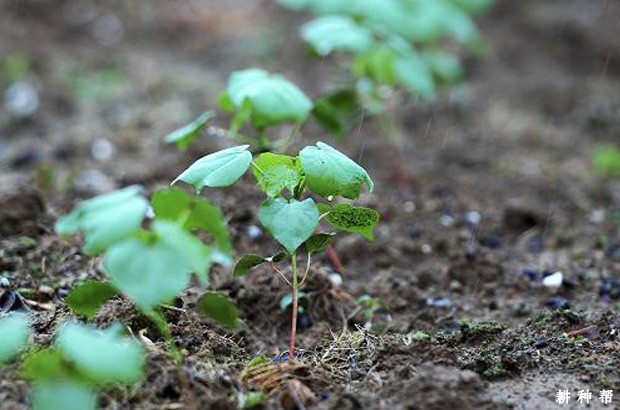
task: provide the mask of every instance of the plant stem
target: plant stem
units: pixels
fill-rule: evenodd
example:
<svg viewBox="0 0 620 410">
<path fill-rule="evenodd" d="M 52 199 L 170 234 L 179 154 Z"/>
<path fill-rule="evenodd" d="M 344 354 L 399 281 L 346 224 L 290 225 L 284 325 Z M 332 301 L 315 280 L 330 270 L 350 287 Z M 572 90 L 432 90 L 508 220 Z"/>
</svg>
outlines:
<svg viewBox="0 0 620 410">
<path fill-rule="evenodd" d="M 291 325 L 291 329 L 289 349 L 289 363 L 293 362 L 295 358 L 296 330 L 297 325 L 298 305 L 297 294 L 298 290 L 297 265 L 297 257 L 296 253 L 291 254 L 292 262 L 292 302 Z"/>
<path fill-rule="evenodd" d="M 165 340 L 168 351 L 172 358 L 172 359 L 176 366 L 180 365 L 182 361 L 182 355 L 175 344 L 169 327 L 167 322 L 159 312 L 154 309 L 142 309 L 143 312 L 156 326 L 161 335 Z"/>
<path fill-rule="evenodd" d="M 270 142 L 267 137 L 267 134 L 265 129 L 260 129 L 258 132 L 258 138 L 259 148 L 262 150 L 268 150 L 270 147 Z"/>
</svg>

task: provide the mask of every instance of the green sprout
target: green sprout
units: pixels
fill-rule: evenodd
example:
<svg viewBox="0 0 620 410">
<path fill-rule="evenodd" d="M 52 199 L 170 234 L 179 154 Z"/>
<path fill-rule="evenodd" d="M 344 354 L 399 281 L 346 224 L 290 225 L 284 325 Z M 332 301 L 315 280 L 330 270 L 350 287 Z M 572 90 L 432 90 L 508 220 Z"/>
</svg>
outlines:
<svg viewBox="0 0 620 410">
<path fill-rule="evenodd" d="M 222 187 L 234 184 L 251 167 L 258 186 L 267 197 L 258 210 L 258 220 L 285 250 L 271 257 L 246 255 L 238 261 L 233 271 L 235 276 L 246 276 L 252 268 L 261 264 L 268 264 L 290 286 L 292 310 L 289 355 L 290 360 L 294 360 L 299 293 L 309 274 L 312 255 L 322 252 L 334 239 L 334 233 L 318 231 L 321 219 L 338 231 L 357 233 L 373 240 L 373 230 L 379 219 L 378 213 L 371 209 L 353 206 L 349 203 L 341 203 L 334 206 L 328 203 L 337 197 L 353 200 L 358 198 L 364 184 L 372 192 L 374 184 L 364 169 L 339 151 L 320 141 L 315 146 L 308 146 L 301 150 L 297 156 L 280 155 L 267 152 L 254 157 L 248 150 L 248 145 L 237 146 L 210 154 L 199 159 L 175 179 L 174 183 L 181 181 L 192 185 L 198 194 L 206 187 Z M 290 263 L 290 279 L 275 265 L 285 261 Z M 305 244 L 305 267 L 298 266 L 299 248 Z M 317 197 L 328 201 L 315 203 Z"/>
<path fill-rule="evenodd" d="M 614 146 L 608 145 L 604 146 L 601 146 L 596 149 L 593 154 L 592 161 L 595 169 L 601 176 L 620 178 L 620 150 Z"/>
<path fill-rule="evenodd" d="M 381 299 L 365 294 L 356 299 L 356 304 L 361 311 L 364 318 L 366 322 L 364 327 L 367 329 L 371 329 L 373 325 L 373 321 L 375 314 L 381 311 L 388 311 L 389 309 L 386 303 Z"/>
</svg>

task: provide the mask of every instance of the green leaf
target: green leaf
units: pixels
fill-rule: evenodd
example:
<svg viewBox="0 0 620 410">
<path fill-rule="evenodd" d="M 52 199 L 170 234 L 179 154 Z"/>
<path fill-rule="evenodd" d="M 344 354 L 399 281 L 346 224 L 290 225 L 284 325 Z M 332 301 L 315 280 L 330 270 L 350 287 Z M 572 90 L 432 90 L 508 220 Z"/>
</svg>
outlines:
<svg viewBox="0 0 620 410">
<path fill-rule="evenodd" d="M 132 298 L 140 307 L 149 308 L 170 300 L 183 290 L 189 281 L 191 272 L 196 272 L 202 282 L 206 282 L 207 274 L 211 260 L 209 248 L 182 228 L 178 224 L 166 221 L 155 221 L 152 228 L 153 232 L 144 234 L 142 238 L 138 237 L 128 239 L 112 247 L 106 252 L 105 269 L 112 283 L 120 290 Z"/>
<path fill-rule="evenodd" d="M 0 319 L 0 366 L 12 360 L 21 350 L 27 343 L 31 330 L 27 320 L 26 315 L 15 313 L 13 313 Z"/>
<path fill-rule="evenodd" d="M 88 280 L 72 290 L 70 294 L 66 297 L 66 302 L 70 309 L 76 314 L 85 316 L 89 319 L 95 316 L 101 307 L 110 299 L 118 295 L 118 291 L 110 283 L 93 280 Z"/>
<path fill-rule="evenodd" d="M 327 214 L 325 218 L 330 225 L 342 231 L 360 234 L 370 240 L 374 240 L 373 231 L 379 220 L 379 214 L 374 210 L 362 207 L 355 207 L 349 204 L 338 204 L 333 208 L 331 212 Z"/>
<path fill-rule="evenodd" d="M 319 124 L 328 132 L 342 139 L 348 130 L 348 124 L 350 120 L 360 109 L 360 103 L 358 99 L 358 95 L 356 91 L 352 89 L 343 89 L 316 100 L 312 113 Z"/>
<path fill-rule="evenodd" d="M 231 263 L 232 247 L 228 231 L 228 225 L 220 208 L 214 205 L 204 198 L 196 198 L 177 188 L 170 188 L 168 189 L 158 190 L 153 196 L 151 202 L 157 220 L 179 221 L 180 219 L 184 219 L 183 228 L 190 230 L 199 229 L 211 235 L 214 240 L 215 246 L 219 252 L 214 252 L 214 261 L 228 267 Z"/>
<path fill-rule="evenodd" d="M 454 82 L 461 78 L 462 74 L 462 70 L 458 58 L 451 54 L 441 51 L 430 51 L 422 53 L 421 57 L 435 76 L 440 82 L 449 83 Z"/>
<path fill-rule="evenodd" d="M 411 54 L 394 59 L 394 70 L 398 83 L 405 87 L 412 94 L 427 98 L 434 96 L 435 92 L 435 86 L 432 73 L 427 63 L 415 54 Z"/>
<path fill-rule="evenodd" d="M 198 301 L 197 305 L 199 313 L 214 320 L 223 326 L 233 330 L 237 330 L 240 324 L 239 317 L 239 312 L 235 304 L 229 297 L 222 293 L 218 292 L 206 292 Z"/>
<path fill-rule="evenodd" d="M 487 10 L 492 4 L 494 0 L 449 0 L 454 4 L 459 7 L 471 14 L 478 14 Z"/>
<path fill-rule="evenodd" d="M 233 73 L 230 77 L 225 96 L 221 100 L 231 102 L 238 111 L 243 109 L 244 103 L 249 103 L 251 110 L 250 118 L 253 127 L 260 129 L 270 126 L 290 122 L 302 122 L 306 120 L 312 108 L 312 102 L 300 89 L 280 75 L 272 74 L 260 69 L 253 68 Z"/>
<path fill-rule="evenodd" d="M 36 383 L 33 390 L 33 410 L 95 410 L 97 407 L 97 398 L 94 389 L 82 383 L 69 380 L 57 380 L 53 381 L 49 381 Z"/>
<path fill-rule="evenodd" d="M 286 257 L 286 253 L 282 252 L 270 257 L 263 257 L 253 254 L 246 255 L 239 260 L 235 266 L 233 272 L 235 276 L 244 276 L 248 274 L 250 269 L 263 263 L 269 262 L 273 262 L 275 263 L 283 261 Z"/>
<path fill-rule="evenodd" d="M 303 178 L 303 171 L 299 162 L 298 158 L 288 156 L 269 153 L 262 153 L 255 161 L 255 165 L 252 170 L 260 188 L 270 197 L 277 197 L 283 189 L 287 188 L 292 194 Z"/>
<path fill-rule="evenodd" d="M 324 251 L 326 247 L 330 245 L 333 242 L 335 235 L 334 233 L 316 233 L 309 238 L 305 243 L 308 254 L 314 253 L 318 253 Z"/>
<path fill-rule="evenodd" d="M 119 335 L 122 326 L 113 326 L 103 331 L 75 323 L 70 322 L 63 325 L 57 334 L 56 345 L 61 353 L 73 363 L 78 370 L 86 376 L 89 381 L 102 384 L 111 384 L 115 383 L 132 384 L 143 378 L 145 359 L 145 353 L 141 345 L 131 338 Z"/>
<path fill-rule="evenodd" d="M 353 67 L 353 72 L 356 77 L 361 78 L 367 77 L 372 79 L 378 83 L 383 85 L 392 86 L 396 81 L 394 69 L 394 51 L 384 48 L 380 48 L 370 54 L 365 54 L 357 55 Z"/>
<path fill-rule="evenodd" d="M 252 155 L 247 149 L 250 145 L 241 145 L 216 152 L 203 157 L 199 159 L 174 180 L 171 185 L 179 181 L 182 181 L 194 186 L 198 194 L 204 187 L 222 187 L 231 185 L 237 181 L 247 170 L 252 159 Z"/>
<path fill-rule="evenodd" d="M 360 166 L 339 151 L 326 144 L 321 142 L 317 142 L 316 147 L 312 146 L 306 147 L 300 152 L 300 157 L 303 169 L 304 169 L 308 186 L 315 193 L 324 197 L 328 198 L 336 196 L 340 196 L 351 199 L 355 199 L 359 196 L 362 184 L 366 184 L 371 192 L 375 187 L 367 172 Z"/>
<path fill-rule="evenodd" d="M 269 199 L 262 204 L 258 214 L 259 220 L 272 235 L 289 253 L 293 253 L 296 249 L 312 235 L 318 225 L 319 219 L 319 212 L 313 200 L 309 198 L 301 202 L 291 198 L 290 202 L 283 198 L 277 198 L 275 199 Z"/>
<path fill-rule="evenodd" d="M 71 378 L 77 376 L 75 371 L 63 356 L 61 352 L 54 348 L 50 348 L 43 350 L 37 350 L 25 355 L 21 368 L 21 376 L 26 379 L 32 381 L 55 380 L 66 378 Z"/>
<path fill-rule="evenodd" d="M 372 32 L 365 27 L 359 25 L 352 19 L 348 17 L 340 15 L 330 15 L 318 18 L 303 25 L 300 30 L 301 37 L 313 47 L 320 56 L 326 56 L 334 51 L 348 51 L 356 53 L 365 53 L 373 47 L 374 40 Z"/>
<path fill-rule="evenodd" d="M 141 196 L 142 188 L 138 186 L 132 186 L 90 199 L 79 204 L 72 213 L 59 219 L 55 227 L 57 233 L 63 235 L 73 235 L 83 230 L 85 238 L 84 252 L 90 255 L 103 251 L 115 243 L 127 237 L 140 228 L 148 206 L 146 199 Z"/>
<path fill-rule="evenodd" d="M 175 143 L 178 149 L 184 150 L 188 148 L 199 135 L 206 125 L 212 121 L 215 116 L 213 112 L 206 112 L 189 124 L 172 132 L 164 137 L 164 141 L 168 143 Z"/>
<path fill-rule="evenodd" d="M 283 310 L 287 309 L 292 303 L 293 299 L 291 294 L 290 293 L 283 296 L 280 301 L 280 308 Z M 300 291 L 301 292 L 297 292 L 297 300 L 299 301 L 300 299 L 307 298 L 307 293 Z"/>
<path fill-rule="evenodd" d="M 596 171 L 603 176 L 614 177 L 620 177 L 620 150 L 612 145 L 604 145 L 596 148 L 593 154 L 593 164 Z"/>
</svg>

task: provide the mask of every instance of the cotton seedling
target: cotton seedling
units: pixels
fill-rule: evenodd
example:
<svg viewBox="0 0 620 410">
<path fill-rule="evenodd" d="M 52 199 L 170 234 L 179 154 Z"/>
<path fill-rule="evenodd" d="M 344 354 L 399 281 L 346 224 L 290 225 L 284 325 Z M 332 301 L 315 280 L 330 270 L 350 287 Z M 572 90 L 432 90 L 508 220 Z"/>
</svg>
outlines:
<svg viewBox="0 0 620 410">
<path fill-rule="evenodd" d="M 274 143 L 268 139 L 267 132 L 269 128 L 286 124 L 294 124 L 291 138 L 308 118 L 313 107 L 312 101 L 295 85 L 279 74 L 274 74 L 258 68 L 251 68 L 232 73 L 230 77 L 226 88 L 219 98 L 219 105 L 222 110 L 232 115 L 229 128 L 224 135 L 232 139 L 241 141 L 255 146 L 262 150 L 268 150 L 273 147 Z M 179 149 L 185 149 L 194 141 L 197 136 L 210 122 L 213 118 L 213 113 L 207 112 L 191 123 L 167 135 L 164 140 L 169 143 L 174 143 Z M 247 124 L 255 131 L 253 136 L 244 135 L 240 133 L 241 128 Z M 284 140 L 281 144 L 288 143 Z"/>
<path fill-rule="evenodd" d="M 257 215 L 260 222 L 283 248 L 282 252 L 272 256 L 246 255 L 237 262 L 234 268 L 234 276 L 245 276 L 253 266 L 268 264 L 290 286 L 292 307 L 289 358 L 294 360 L 299 293 L 309 274 L 312 256 L 322 251 L 333 241 L 335 233 L 327 232 L 317 232 L 321 219 L 338 231 L 357 233 L 372 241 L 373 230 L 379 219 L 378 213 L 372 209 L 355 206 L 348 202 L 331 205 L 331 201 L 338 197 L 351 200 L 357 199 L 364 184 L 372 191 L 374 185 L 367 172 L 360 166 L 339 151 L 319 141 L 315 146 L 304 147 L 297 156 L 263 153 L 254 158 L 247 145 L 237 146 L 219 151 L 200 158 L 180 175 L 173 183 L 181 181 L 193 186 L 198 194 L 206 187 L 225 187 L 235 183 L 251 168 L 258 186 L 266 195 L 265 201 L 260 205 Z M 290 265 L 290 279 L 275 265 L 287 261 Z M 302 244 L 306 253 L 305 267 L 298 266 L 298 258 Z M 325 200 L 317 203 L 314 198 Z"/>
<path fill-rule="evenodd" d="M 482 42 L 472 18 L 487 9 L 493 0 L 369 0 L 359 1 L 337 0 L 277 0 L 283 6 L 295 10 L 311 10 L 317 17 L 302 26 L 299 31 L 302 38 L 320 58 L 335 54 L 347 56 L 345 65 L 350 72 L 351 82 L 346 87 L 325 95 L 315 101 L 314 117 L 321 126 L 333 135 L 342 136 L 351 117 L 362 108 L 370 114 L 379 114 L 386 110 L 385 101 L 395 88 L 403 88 L 416 98 L 432 99 L 440 86 L 453 83 L 463 77 L 458 55 L 459 50 L 464 47 L 474 51 L 479 50 Z"/>
<path fill-rule="evenodd" d="M 191 196 L 179 189 L 173 188 L 159 190 L 153 196 L 150 203 L 142 194 L 142 188 L 133 186 L 82 202 L 68 215 L 59 219 L 55 230 L 62 235 L 71 235 L 81 232 L 84 236 L 84 252 L 90 255 L 103 254 L 103 270 L 108 282 L 88 281 L 73 290 L 67 298 L 68 305 L 75 313 L 91 318 L 107 300 L 120 294 L 131 298 L 141 312 L 154 321 L 165 338 L 176 362 L 181 359 L 166 323 L 158 309 L 178 295 L 188 284 L 193 273 L 204 286 L 208 281 L 208 272 L 212 263 L 230 265 L 232 250 L 225 221 L 220 209 L 204 199 Z M 214 318 L 227 327 L 235 328 L 239 325 L 237 309 L 226 296 L 207 291 L 199 301 L 198 305 L 201 312 Z M 199 231 L 209 234 L 214 240 L 209 246 L 195 235 Z M 151 219 L 145 216 L 150 208 L 154 215 Z M 220 315 L 223 310 L 229 313 L 224 316 Z"/>
</svg>

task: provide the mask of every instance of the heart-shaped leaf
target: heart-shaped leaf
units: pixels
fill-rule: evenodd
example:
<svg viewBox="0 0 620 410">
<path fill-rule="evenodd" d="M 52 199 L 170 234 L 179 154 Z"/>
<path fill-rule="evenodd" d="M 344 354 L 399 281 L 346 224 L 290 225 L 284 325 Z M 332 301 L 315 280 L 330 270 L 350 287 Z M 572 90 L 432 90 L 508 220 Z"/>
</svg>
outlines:
<svg viewBox="0 0 620 410">
<path fill-rule="evenodd" d="M 307 23 L 300 28 L 301 37 L 313 47 L 319 55 L 326 56 L 335 51 L 348 51 L 358 53 L 365 53 L 373 47 L 374 40 L 372 32 L 365 27 L 359 25 L 352 19 L 348 17 L 340 15 L 331 15 L 318 18 Z"/>
<path fill-rule="evenodd" d="M 197 306 L 199 313 L 214 320 L 223 326 L 236 331 L 240 326 L 239 316 L 239 312 L 234 302 L 229 297 L 222 293 L 218 292 L 206 292 L 198 301 Z"/>
<path fill-rule="evenodd" d="M 379 214 L 374 210 L 362 207 L 355 207 L 349 204 L 338 204 L 324 217 L 329 224 L 342 231 L 360 234 L 370 240 L 374 239 L 373 231 L 380 218 Z"/>
<path fill-rule="evenodd" d="M 272 74 L 260 69 L 253 68 L 233 73 L 230 77 L 226 92 L 219 100 L 225 102 L 224 107 L 233 107 L 238 111 L 246 111 L 248 107 L 252 126 L 258 129 L 289 122 L 301 122 L 306 120 L 313 106 L 312 102 L 300 89 L 280 75 Z"/>
<path fill-rule="evenodd" d="M 118 295 L 118 291 L 110 283 L 93 280 L 88 280 L 71 291 L 65 300 L 70 309 L 75 313 L 90 318 L 94 317 L 102 306 L 110 299 Z"/>
<path fill-rule="evenodd" d="M 183 290 L 189 281 L 191 272 L 196 272 L 200 279 L 206 283 L 208 270 L 211 260 L 210 249 L 175 223 L 164 221 L 155 221 L 151 232 L 145 233 L 141 236 L 128 239 L 114 246 L 107 251 L 104 265 L 107 273 L 113 284 L 120 290 L 132 298 L 141 307 L 148 308 L 167 302 Z"/>
<path fill-rule="evenodd" d="M 164 141 L 168 143 L 175 143 L 178 149 L 185 150 L 190 146 L 204 128 L 215 116 L 213 112 L 206 112 L 189 124 L 172 132 L 164 137 Z"/>
<path fill-rule="evenodd" d="M 261 189 L 270 197 L 277 197 L 284 188 L 288 189 L 292 194 L 303 178 L 303 172 L 298 158 L 288 156 L 269 153 L 263 153 L 257 157 L 252 171 Z"/>
<path fill-rule="evenodd" d="M 87 376 L 88 380 L 96 383 L 107 384 L 118 383 L 131 384 L 140 380 L 143 376 L 143 370 L 145 362 L 145 355 L 140 343 L 130 338 L 121 336 L 122 326 L 114 326 L 102 331 L 73 322 L 68 322 L 62 326 L 57 336 L 56 345 L 61 353 L 71 361 L 78 370 Z"/>
<path fill-rule="evenodd" d="M 8 362 L 13 359 L 26 344 L 31 331 L 26 316 L 22 314 L 13 313 L 1 319 L 0 320 L 0 366 Z"/>
<path fill-rule="evenodd" d="M 300 152 L 301 163 L 305 172 L 307 183 L 310 189 L 317 194 L 327 198 L 335 196 L 341 196 L 346 198 L 355 199 L 359 196 L 362 184 L 366 184 L 371 192 L 374 188 L 374 184 L 365 170 L 345 155 L 325 143 L 317 142 L 316 147 L 312 146 L 306 147 Z"/>
<path fill-rule="evenodd" d="M 55 227 L 57 233 L 63 235 L 73 235 L 80 231 L 84 232 L 85 240 L 84 251 L 88 254 L 95 254 L 103 251 L 116 242 L 127 237 L 140 227 L 148 207 L 148 202 L 141 196 L 142 188 L 138 186 L 131 186 L 124 189 L 90 199 L 79 204 L 72 213 L 59 219 Z"/>
<path fill-rule="evenodd" d="M 285 247 L 288 252 L 292 253 L 312 235 L 318 225 L 319 219 L 319 212 L 313 200 L 309 198 L 301 202 L 291 198 L 290 202 L 283 198 L 276 198 L 274 199 L 269 199 L 262 204 L 258 214 L 259 220 L 278 242 Z"/>
<path fill-rule="evenodd" d="M 247 170 L 252 159 L 252 155 L 247 149 L 250 145 L 241 145 L 216 152 L 203 157 L 199 159 L 174 180 L 171 185 L 179 181 L 182 181 L 194 186 L 198 194 L 204 187 L 223 187 L 231 185 L 237 181 Z"/>
<path fill-rule="evenodd" d="M 239 260 L 235 266 L 233 273 L 234 273 L 234 276 L 243 276 L 247 275 L 250 269 L 263 263 L 269 262 L 273 262 L 275 263 L 283 261 L 286 257 L 286 253 L 282 252 L 270 257 L 265 258 L 257 255 L 252 254 L 246 255 Z"/>
</svg>

